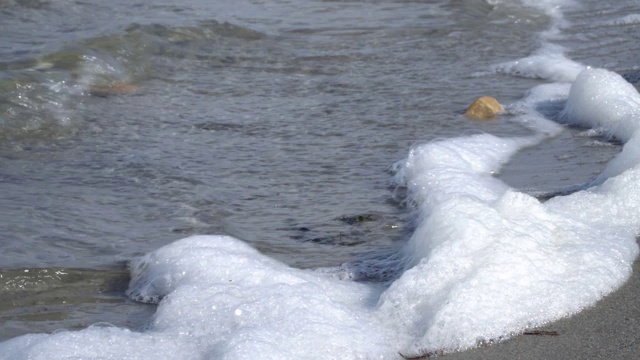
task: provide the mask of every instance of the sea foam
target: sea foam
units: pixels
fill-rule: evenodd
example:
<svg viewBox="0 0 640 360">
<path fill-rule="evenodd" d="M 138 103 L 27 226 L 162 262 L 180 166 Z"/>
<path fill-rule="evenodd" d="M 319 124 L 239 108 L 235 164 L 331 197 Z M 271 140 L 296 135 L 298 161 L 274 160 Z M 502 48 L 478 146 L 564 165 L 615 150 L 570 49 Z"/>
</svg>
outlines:
<svg viewBox="0 0 640 360">
<path fill-rule="evenodd" d="M 0 344 L 0 358 L 5 359 L 295 359 L 301 358 L 318 359 L 389 359 L 396 355 L 387 344 L 390 334 L 371 313 L 379 292 L 378 287 L 335 280 L 310 271 L 291 268 L 261 254 L 240 240 L 225 236 L 194 236 L 171 243 L 133 262 L 129 295 L 140 301 L 159 302 L 157 312 L 141 332 L 111 327 L 95 327 L 75 332 L 60 332 L 49 335 L 26 335 Z"/>
<path fill-rule="evenodd" d="M 595 183 L 600 183 L 609 178 L 637 165 L 640 161 L 640 99 L 636 88 L 617 74 L 603 69 L 587 69 L 580 74 L 571 88 L 565 109 L 561 114 L 561 118 L 568 122 L 595 128 L 601 133 L 604 133 L 619 139 L 625 143 L 622 152 L 611 161 Z"/>
<path fill-rule="evenodd" d="M 564 55 L 565 49 L 558 45 L 548 43 L 527 57 L 494 65 L 493 68 L 495 72 L 530 78 L 537 78 L 560 82 L 570 82 L 574 81 L 576 77 L 586 66 L 568 58 Z"/>
</svg>

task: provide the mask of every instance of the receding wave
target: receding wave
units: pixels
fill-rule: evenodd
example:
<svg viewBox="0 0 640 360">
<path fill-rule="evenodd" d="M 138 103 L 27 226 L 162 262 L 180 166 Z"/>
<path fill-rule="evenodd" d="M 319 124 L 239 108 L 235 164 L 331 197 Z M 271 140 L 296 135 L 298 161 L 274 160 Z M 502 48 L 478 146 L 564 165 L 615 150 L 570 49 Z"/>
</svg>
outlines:
<svg viewBox="0 0 640 360">
<path fill-rule="evenodd" d="M 0 139 L 54 139 L 71 135 L 84 125 L 89 97 L 107 97 L 137 93 L 147 80 L 172 71 L 163 65 L 172 59 L 189 57 L 210 60 L 217 59 L 221 66 L 234 61 L 234 57 L 224 52 L 230 47 L 229 42 L 244 43 L 263 38 L 261 33 L 231 24 L 206 21 L 194 26 L 172 27 L 158 24 L 146 25 L 133 24 L 119 33 L 84 40 L 69 44 L 56 52 L 16 61 L 0 63 Z"/>
</svg>

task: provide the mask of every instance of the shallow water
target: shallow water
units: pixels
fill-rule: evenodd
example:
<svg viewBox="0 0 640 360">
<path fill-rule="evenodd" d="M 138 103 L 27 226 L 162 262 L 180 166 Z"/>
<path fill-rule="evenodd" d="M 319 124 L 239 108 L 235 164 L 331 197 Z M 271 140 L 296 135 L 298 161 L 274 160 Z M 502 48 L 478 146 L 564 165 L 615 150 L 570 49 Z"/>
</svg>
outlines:
<svg viewBox="0 0 640 360">
<path fill-rule="evenodd" d="M 3 304 L 0 314 L 6 321 L 1 329 L 1 338 L 62 328 L 76 328 L 103 321 L 136 328 L 151 310 L 126 300 L 119 285 L 104 299 L 94 282 L 122 281 L 124 262 L 189 234 L 228 234 L 248 242 L 265 253 L 299 268 L 331 266 L 377 253 L 392 253 L 404 243 L 411 228 L 402 196 L 390 184 L 390 168 L 412 145 L 438 138 L 485 132 L 508 136 L 528 134 L 529 130 L 505 116 L 488 123 L 471 122 L 461 114 L 474 97 L 491 94 L 507 105 L 519 101 L 531 87 L 546 81 L 492 70 L 496 64 L 525 57 L 540 46 L 539 34 L 553 22 L 544 10 L 506 2 L 495 5 L 475 1 L 405 2 L 323 2 L 310 0 L 297 2 L 145 2 L 77 2 L 69 6 L 49 1 L 0 2 L 0 21 L 8 27 L 0 46 L 0 194 L 3 280 L 3 300 L 10 283 L 24 278 L 24 271 L 68 271 L 61 279 L 27 277 L 27 283 L 46 283 L 46 294 L 27 285 L 13 295 L 31 300 Z M 582 136 L 585 129 L 572 129 L 516 156 L 499 174 L 510 185 L 541 196 L 581 184 L 595 177 L 621 146 L 607 138 Z M 619 22 L 625 15 L 639 11 L 632 1 L 617 1 L 606 6 L 592 0 L 566 11 L 565 37 L 557 40 L 575 61 L 616 71 L 633 80 L 637 73 L 637 22 Z M 122 83 L 136 86 L 120 93 L 110 86 Z M 55 293 L 58 285 L 65 296 Z"/>
<path fill-rule="evenodd" d="M 51 332 L 64 328 L 69 329 L 79 329 L 102 322 L 135 328 L 142 326 L 153 312 L 153 307 L 135 304 L 125 300 L 123 293 L 129 281 L 128 272 L 124 269 L 103 271 L 89 269 L 37 268 L 27 269 L 19 269 L 3 270 L 0 274 L 0 282 L 2 290 L 2 299 L 0 309 L 3 326 L 1 334 L 3 338 L 14 335 L 36 331 Z"/>
</svg>

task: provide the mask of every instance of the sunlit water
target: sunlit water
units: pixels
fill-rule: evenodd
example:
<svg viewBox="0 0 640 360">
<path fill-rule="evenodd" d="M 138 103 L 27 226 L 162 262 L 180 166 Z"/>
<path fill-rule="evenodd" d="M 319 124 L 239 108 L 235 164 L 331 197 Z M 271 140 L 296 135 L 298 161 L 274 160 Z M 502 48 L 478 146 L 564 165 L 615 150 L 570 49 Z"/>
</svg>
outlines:
<svg viewBox="0 0 640 360">
<path fill-rule="evenodd" d="M 296 267 L 330 266 L 377 254 L 392 253 L 405 242 L 412 227 L 401 190 L 390 185 L 390 167 L 414 145 L 438 138 L 485 132 L 501 135 L 525 135 L 530 131 L 505 116 L 490 122 L 473 122 L 461 115 L 468 104 L 479 95 L 492 95 L 506 105 L 519 101 L 530 88 L 546 81 L 497 70 L 495 65 L 525 57 L 540 47 L 540 35 L 554 20 L 544 10 L 514 2 L 450 1 L 428 2 L 256 1 L 112 2 L 89 1 L 69 3 L 50 1 L 0 1 L 0 23 L 4 24 L 0 50 L 0 234 L 3 246 L 0 258 L 2 292 L 0 337 L 7 338 L 24 333 L 83 327 L 100 321 L 136 328 L 154 310 L 125 300 L 126 261 L 190 234 L 228 234 L 246 241 L 263 252 Z M 638 21 L 626 16 L 640 11 L 632 0 L 601 3 L 587 0 L 565 12 L 564 37 L 554 42 L 566 47 L 568 56 L 581 63 L 620 72 L 637 85 Z M 501 174 L 507 183 L 537 195 L 559 191 L 594 178 L 620 147 L 611 139 L 583 136 L 583 129 L 569 129 L 558 136 L 517 155 Z M 550 106 L 549 117 L 558 112 Z"/>
</svg>

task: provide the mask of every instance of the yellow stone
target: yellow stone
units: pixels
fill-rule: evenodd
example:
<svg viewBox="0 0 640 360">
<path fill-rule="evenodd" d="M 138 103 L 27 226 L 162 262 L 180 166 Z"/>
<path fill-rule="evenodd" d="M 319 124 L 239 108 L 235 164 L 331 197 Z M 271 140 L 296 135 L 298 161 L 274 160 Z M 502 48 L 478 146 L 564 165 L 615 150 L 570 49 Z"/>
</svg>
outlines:
<svg viewBox="0 0 640 360">
<path fill-rule="evenodd" d="M 477 99 L 470 105 L 464 115 L 469 118 L 479 120 L 485 120 L 490 119 L 494 117 L 499 113 L 504 111 L 504 109 L 500 103 L 494 98 L 489 96 L 485 96 Z"/>
</svg>

